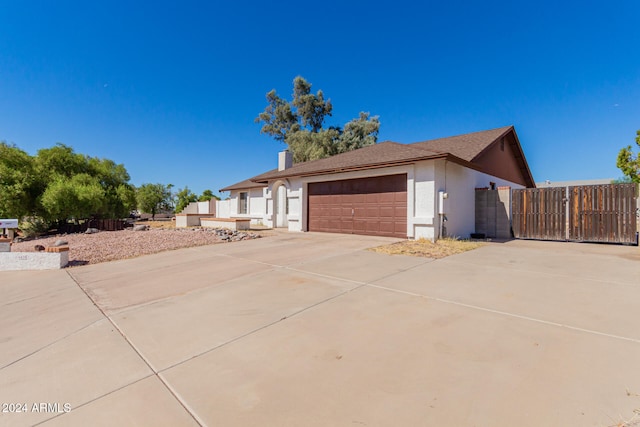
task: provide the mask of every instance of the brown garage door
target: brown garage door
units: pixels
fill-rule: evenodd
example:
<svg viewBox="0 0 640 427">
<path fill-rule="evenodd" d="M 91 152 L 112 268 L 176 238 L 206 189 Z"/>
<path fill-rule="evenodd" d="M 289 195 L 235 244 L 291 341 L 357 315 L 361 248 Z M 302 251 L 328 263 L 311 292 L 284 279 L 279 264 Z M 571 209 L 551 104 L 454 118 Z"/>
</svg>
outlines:
<svg viewBox="0 0 640 427">
<path fill-rule="evenodd" d="M 342 233 L 372 235 L 406 238 L 407 234 L 407 176 L 403 174 L 377 177 L 314 183 L 310 183 L 308 187 L 308 217 L 309 231 L 333 232 Z"/>
</svg>

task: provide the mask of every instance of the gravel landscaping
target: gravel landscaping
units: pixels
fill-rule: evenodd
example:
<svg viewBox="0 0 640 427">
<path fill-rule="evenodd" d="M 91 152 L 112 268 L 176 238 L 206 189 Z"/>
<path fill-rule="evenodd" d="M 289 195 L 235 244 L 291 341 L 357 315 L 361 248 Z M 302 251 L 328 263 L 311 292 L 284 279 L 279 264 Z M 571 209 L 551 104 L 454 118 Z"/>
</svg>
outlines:
<svg viewBox="0 0 640 427">
<path fill-rule="evenodd" d="M 53 246 L 57 240 L 67 241 L 69 245 L 69 266 L 92 264 L 135 257 L 175 249 L 198 246 L 231 242 L 262 237 L 260 235 L 252 232 L 247 233 L 216 229 L 192 228 L 181 229 L 169 228 L 152 228 L 145 231 L 133 231 L 129 229 L 118 231 L 101 231 L 94 234 L 69 234 L 39 238 L 15 243 L 11 247 L 12 252 L 36 252 L 35 246 L 40 245 L 46 247 Z"/>
</svg>

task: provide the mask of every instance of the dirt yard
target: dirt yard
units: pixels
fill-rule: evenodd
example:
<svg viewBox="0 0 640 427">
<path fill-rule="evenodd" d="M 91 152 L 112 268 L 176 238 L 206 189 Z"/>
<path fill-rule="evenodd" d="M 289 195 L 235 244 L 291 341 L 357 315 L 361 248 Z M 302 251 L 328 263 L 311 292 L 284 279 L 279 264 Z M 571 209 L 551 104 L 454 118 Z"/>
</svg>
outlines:
<svg viewBox="0 0 640 427">
<path fill-rule="evenodd" d="M 456 239 L 447 238 L 438 240 L 434 243 L 426 239 L 408 240 L 388 245 L 376 247 L 369 249 L 375 252 L 393 255 L 406 255 L 431 258 L 437 259 L 464 252 L 481 247 L 484 243 Z"/>
</svg>

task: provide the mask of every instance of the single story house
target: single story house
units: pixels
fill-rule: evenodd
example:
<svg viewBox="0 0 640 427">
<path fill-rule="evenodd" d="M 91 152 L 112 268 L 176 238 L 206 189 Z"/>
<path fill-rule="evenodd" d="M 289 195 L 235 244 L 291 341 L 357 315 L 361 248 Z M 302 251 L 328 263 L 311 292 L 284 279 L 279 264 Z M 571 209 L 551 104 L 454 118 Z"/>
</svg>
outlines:
<svg viewBox="0 0 640 427">
<path fill-rule="evenodd" d="M 331 157 L 297 164 L 292 163 L 291 154 L 286 151 L 279 153 L 278 168 L 221 189 L 230 192 L 230 199 L 217 210 L 218 216 L 229 218 L 250 218 L 253 222 L 272 227 L 284 227 L 291 231 L 314 231 L 374 235 L 404 238 L 424 238 L 434 240 L 444 235 L 466 237 L 475 231 L 475 189 L 505 187 L 517 188 L 536 187 L 513 125 L 496 129 L 409 144 L 403 144 L 387 141 Z"/>
</svg>

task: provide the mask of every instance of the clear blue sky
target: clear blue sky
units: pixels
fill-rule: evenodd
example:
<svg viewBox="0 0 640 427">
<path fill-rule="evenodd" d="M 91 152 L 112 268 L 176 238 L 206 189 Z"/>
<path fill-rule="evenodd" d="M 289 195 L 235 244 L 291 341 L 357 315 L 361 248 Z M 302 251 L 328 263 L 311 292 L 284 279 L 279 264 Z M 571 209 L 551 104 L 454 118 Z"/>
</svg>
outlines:
<svg viewBox="0 0 640 427">
<path fill-rule="evenodd" d="M 331 98 L 335 110 L 327 125 L 342 125 L 365 110 L 381 117 L 380 139 L 407 143 L 514 124 L 536 181 L 620 177 L 614 158 L 621 147 L 632 143 L 640 126 L 640 3 L 636 1 L 480 1 L 476 2 L 396 1 L 392 2 L 329 0 L 319 2 L 283 1 L 174 1 L 0 1 L 0 138 L 32 153 L 61 141 L 83 154 L 109 158 L 126 166 L 135 185 L 153 181 L 189 187 L 199 194 L 204 188 L 217 189 L 273 168 L 283 145 L 262 134 L 253 119 L 266 107 L 265 94 L 273 88 L 289 99 L 294 77 L 300 74 Z"/>
</svg>

